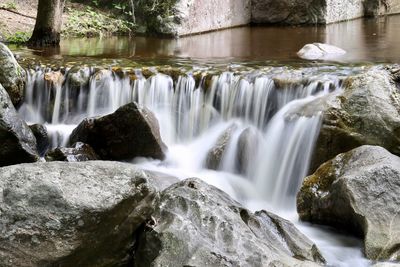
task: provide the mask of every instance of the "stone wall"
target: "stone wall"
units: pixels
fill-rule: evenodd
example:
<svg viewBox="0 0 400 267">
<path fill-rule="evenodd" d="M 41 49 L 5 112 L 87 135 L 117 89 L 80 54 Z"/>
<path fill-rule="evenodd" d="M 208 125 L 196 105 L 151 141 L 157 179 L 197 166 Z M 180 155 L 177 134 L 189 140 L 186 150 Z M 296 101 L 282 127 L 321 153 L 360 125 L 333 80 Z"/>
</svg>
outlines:
<svg viewBox="0 0 400 267">
<path fill-rule="evenodd" d="M 348 20 L 368 16 L 374 16 L 400 13 L 400 0 L 252 0 L 252 22 L 257 23 L 276 23 L 293 25 L 300 24 L 326 24 Z"/>
<path fill-rule="evenodd" d="M 176 34 L 181 36 L 226 28 L 249 24 L 251 21 L 251 0 L 206 0 L 202 1 L 194 0 L 179 0 L 176 7 L 180 15 L 180 24 L 177 25 L 176 30 Z"/>
<path fill-rule="evenodd" d="M 164 29 L 160 28 L 159 32 L 169 35 L 180 36 L 194 34 L 245 25 L 252 23 L 261 24 L 286 24 L 290 25 L 309 24 L 326 24 L 358 18 L 366 16 L 374 16 L 400 13 L 400 0 L 200 0 L 177 0 L 174 9 L 174 18 L 172 21 L 167 18 L 163 18 L 169 23 L 160 23 L 169 26 Z"/>
<path fill-rule="evenodd" d="M 326 8 L 326 12 L 325 23 L 331 23 L 353 19 L 363 17 L 364 15 L 364 0 L 326 0 L 326 6 L 323 8 Z"/>
</svg>

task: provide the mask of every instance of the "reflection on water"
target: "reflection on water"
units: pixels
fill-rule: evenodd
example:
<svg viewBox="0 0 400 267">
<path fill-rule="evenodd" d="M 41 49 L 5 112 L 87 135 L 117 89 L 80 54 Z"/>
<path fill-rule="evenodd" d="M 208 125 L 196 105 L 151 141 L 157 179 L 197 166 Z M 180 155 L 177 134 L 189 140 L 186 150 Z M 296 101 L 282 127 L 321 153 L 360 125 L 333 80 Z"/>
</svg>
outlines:
<svg viewBox="0 0 400 267">
<path fill-rule="evenodd" d="M 224 62 L 229 61 L 300 61 L 295 54 L 305 43 L 324 42 L 336 45 L 349 52 L 337 61 L 344 62 L 367 62 L 371 61 L 388 62 L 400 62 L 400 36 L 397 31 L 400 27 L 400 15 L 372 19 L 361 19 L 324 26 L 280 27 L 242 27 L 186 37 L 179 39 L 162 39 L 146 37 L 122 37 L 79 39 L 63 39 L 60 48 L 37 51 L 18 48 L 13 49 L 26 56 L 61 58 L 74 57 L 90 57 L 116 59 L 144 60 L 163 59 L 190 59 L 204 61 Z"/>
</svg>

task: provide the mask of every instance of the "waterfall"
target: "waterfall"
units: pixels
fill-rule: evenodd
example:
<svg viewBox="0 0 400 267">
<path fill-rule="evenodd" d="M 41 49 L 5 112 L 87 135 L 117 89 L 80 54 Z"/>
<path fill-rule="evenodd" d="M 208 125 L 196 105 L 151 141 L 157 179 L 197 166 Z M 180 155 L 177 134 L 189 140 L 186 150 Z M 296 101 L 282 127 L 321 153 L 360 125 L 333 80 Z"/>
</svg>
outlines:
<svg viewBox="0 0 400 267">
<path fill-rule="evenodd" d="M 223 172 L 238 175 L 253 184 L 259 197 L 278 207 L 294 206 L 294 198 L 302 179 L 306 176 L 314 143 L 319 131 L 320 121 L 319 113 L 309 117 L 291 115 L 291 111 L 319 96 L 340 89 L 342 76 L 324 72 L 320 73 L 300 74 L 286 70 L 261 71 L 245 72 L 241 74 L 227 71 L 212 75 L 204 74 L 197 81 L 192 73 L 183 73 L 176 78 L 156 72 L 146 79 L 140 70 L 133 72 L 117 72 L 110 69 L 95 70 L 91 68 L 83 68 L 80 73 L 87 78 L 87 83 L 76 84 L 76 72 L 67 68 L 56 81 L 50 79 L 54 73 L 49 69 L 38 69 L 28 71 L 25 102 L 18 111 L 30 123 L 41 123 L 47 126 L 52 142 L 53 147 L 66 145 L 70 133 L 83 118 L 103 115 L 111 113 L 124 104 L 134 101 L 152 110 L 160 121 L 161 135 L 172 151 L 179 146 L 191 147 L 191 151 L 179 150 L 186 158 L 170 155 L 166 162 L 178 167 L 191 166 L 199 172 L 204 166 L 207 154 L 223 133 L 234 123 L 218 169 Z M 187 164 L 188 159 L 200 161 L 195 164 Z M 250 151 L 246 142 L 252 143 Z M 242 149 L 245 142 L 247 150 Z M 238 160 L 238 154 L 242 155 Z"/>
</svg>

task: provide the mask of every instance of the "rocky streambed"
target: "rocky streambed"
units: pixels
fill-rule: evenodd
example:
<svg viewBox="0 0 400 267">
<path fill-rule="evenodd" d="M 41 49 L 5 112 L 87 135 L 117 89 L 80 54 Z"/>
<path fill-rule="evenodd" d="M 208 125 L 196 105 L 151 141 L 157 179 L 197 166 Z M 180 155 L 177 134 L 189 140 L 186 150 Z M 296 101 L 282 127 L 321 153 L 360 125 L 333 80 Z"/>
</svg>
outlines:
<svg viewBox="0 0 400 267">
<path fill-rule="evenodd" d="M 163 73 L 161 69 L 154 73 L 101 70 L 56 71 L 52 70 L 26 71 L 20 67 L 6 46 L 0 46 L 0 127 L 0 266 L 322 266 L 331 264 L 323 251 L 290 222 L 266 210 L 254 212 L 247 207 L 250 200 L 263 200 L 275 211 L 293 206 L 297 194 L 297 210 L 301 220 L 335 227 L 339 233 L 345 231 L 364 240 L 364 256 L 373 264 L 378 262 L 399 261 L 400 234 L 399 223 L 400 136 L 400 68 L 396 65 L 360 67 L 352 71 L 324 68 L 317 71 L 306 69 L 266 68 L 262 71 L 248 70 L 241 72 L 218 71 L 211 74 Z M 214 178 L 222 180 L 223 191 L 212 185 Z M 66 125 L 70 126 L 66 139 L 59 138 Z M 186 170 L 177 175 L 167 170 L 172 168 Z M 377 266 L 392 266 L 381 262 Z"/>
</svg>

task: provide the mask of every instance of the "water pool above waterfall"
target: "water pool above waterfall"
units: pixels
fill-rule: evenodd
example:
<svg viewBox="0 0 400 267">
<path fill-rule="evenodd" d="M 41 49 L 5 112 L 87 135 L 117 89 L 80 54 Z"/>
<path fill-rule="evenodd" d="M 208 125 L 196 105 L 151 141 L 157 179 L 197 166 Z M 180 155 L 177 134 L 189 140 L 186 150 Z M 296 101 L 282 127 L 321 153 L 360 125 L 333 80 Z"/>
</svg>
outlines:
<svg viewBox="0 0 400 267">
<path fill-rule="evenodd" d="M 400 15 L 394 15 L 375 19 L 360 19 L 327 25 L 284 27 L 280 26 L 272 27 L 241 27 L 198 35 L 184 37 L 179 39 L 163 39 L 137 36 L 133 37 L 116 36 L 109 38 L 72 38 L 63 40 L 60 47 L 34 50 L 22 47 L 12 46 L 11 49 L 21 56 L 24 62 L 48 63 L 64 65 L 80 62 L 84 63 L 90 60 L 91 65 L 116 64 L 120 66 L 137 64 L 158 65 L 162 62 L 166 64 L 188 65 L 199 64 L 206 66 L 221 64 L 225 65 L 232 62 L 244 64 L 278 64 L 290 65 L 305 62 L 299 59 L 296 54 L 305 44 L 314 42 L 327 43 L 337 46 L 347 51 L 345 55 L 335 61 L 350 64 L 364 62 L 397 63 L 400 57 L 400 50 L 397 44 L 400 42 L 400 38 L 397 33 L 400 26 Z"/>
</svg>

